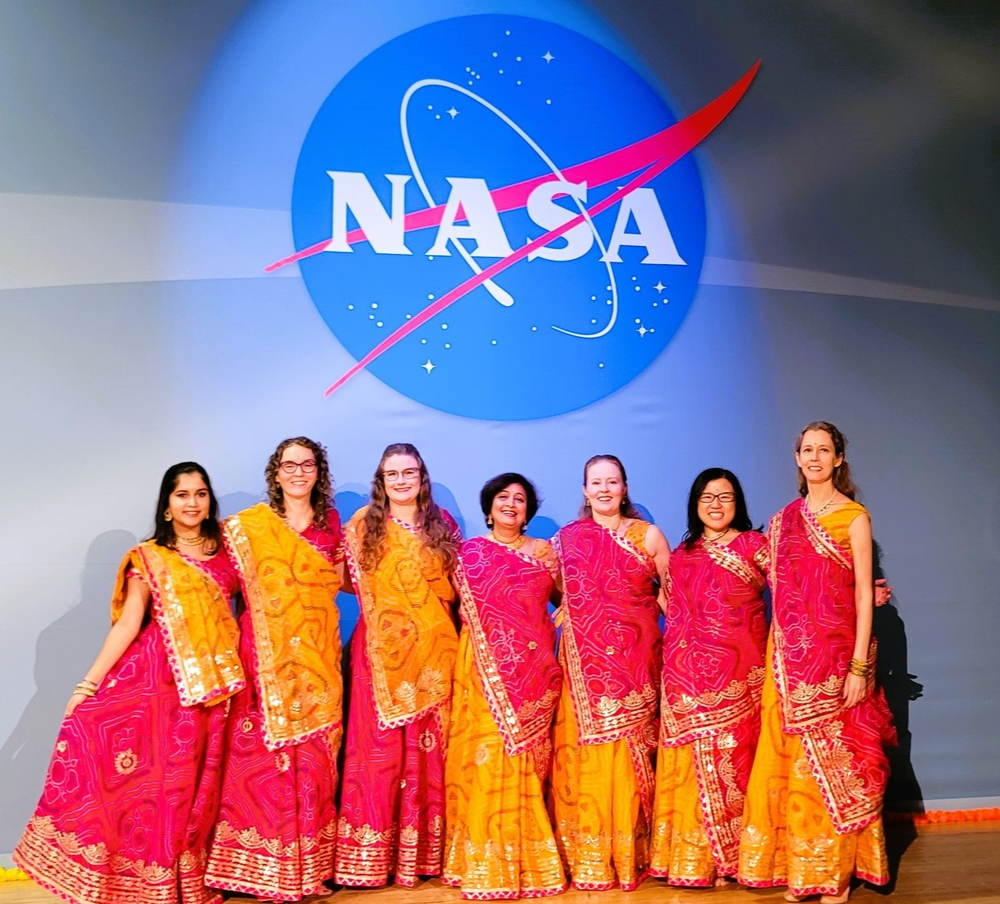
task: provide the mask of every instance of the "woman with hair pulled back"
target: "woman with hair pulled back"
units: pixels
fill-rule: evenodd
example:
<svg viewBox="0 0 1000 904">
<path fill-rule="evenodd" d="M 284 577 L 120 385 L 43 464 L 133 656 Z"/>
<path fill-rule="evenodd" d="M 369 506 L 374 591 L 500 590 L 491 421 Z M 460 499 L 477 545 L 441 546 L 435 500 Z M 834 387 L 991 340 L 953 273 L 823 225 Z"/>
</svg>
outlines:
<svg viewBox="0 0 1000 904">
<path fill-rule="evenodd" d="M 656 725 L 659 699 L 661 634 L 658 623 L 657 584 L 664 584 L 671 550 L 661 530 L 643 519 L 629 499 L 625 469 L 616 455 L 594 455 L 585 465 L 581 517 L 559 531 L 554 542 L 560 562 L 561 618 L 560 660 L 565 676 L 554 727 L 554 757 L 550 803 L 559 848 L 575 887 L 582 890 L 636 889 L 649 867 L 654 781 L 652 756 L 657 744 Z"/>
<path fill-rule="evenodd" d="M 204 468 L 191 461 L 170 466 L 162 478 L 152 537 L 128 551 L 119 569 L 111 604 L 112 627 L 98 655 L 70 697 L 38 808 L 14 852 L 14 861 L 42 886 L 75 904 L 106 904 L 125 901 L 141 904 L 218 904 L 220 895 L 205 885 L 206 850 L 217 812 L 228 699 L 246 685 L 238 653 L 239 631 L 229 605 L 237 580 L 221 542 L 217 501 Z"/>
<path fill-rule="evenodd" d="M 224 520 L 224 539 L 237 568 L 246 608 L 240 619 L 242 655 L 251 679 L 250 686 L 235 698 L 229 723 L 222 803 L 209 859 L 208 880 L 212 886 L 275 901 L 292 901 L 328 891 L 322 883 L 333 875 L 336 831 L 337 754 L 342 733 L 342 688 L 339 613 L 335 600 L 343 579 L 342 531 L 332 496 L 332 482 L 325 448 L 310 438 L 299 436 L 280 442 L 265 468 L 268 500 Z"/>
<path fill-rule="evenodd" d="M 361 615 L 350 644 L 351 682 L 335 876 L 339 885 L 368 887 L 386 885 L 393 875 L 397 885 L 414 886 L 419 877 L 441 874 L 444 839 L 444 754 L 458 640 L 453 604 L 456 595 L 449 580 L 461 538 L 455 520 L 433 501 L 430 477 L 418 450 L 407 442 L 386 446 L 374 475 L 369 503 L 353 516 L 346 529 L 347 556 Z"/>
<path fill-rule="evenodd" d="M 857 493 L 845 456 L 846 438 L 832 423 L 816 420 L 798 435 L 795 450 L 800 496 L 773 517 L 769 526 L 770 572 L 773 614 L 762 703 L 762 732 L 749 781 L 740 849 L 739 882 L 756 887 L 787 885 L 786 900 L 795 902 L 817 894 L 823 904 L 840 904 L 848 899 L 854 875 L 879 886 L 889 879 L 881 812 L 889 765 L 882 746 L 896 741 L 882 690 L 874 688 L 875 644 L 871 634 L 874 595 L 871 522 L 866 509 L 855 500 Z"/>
</svg>

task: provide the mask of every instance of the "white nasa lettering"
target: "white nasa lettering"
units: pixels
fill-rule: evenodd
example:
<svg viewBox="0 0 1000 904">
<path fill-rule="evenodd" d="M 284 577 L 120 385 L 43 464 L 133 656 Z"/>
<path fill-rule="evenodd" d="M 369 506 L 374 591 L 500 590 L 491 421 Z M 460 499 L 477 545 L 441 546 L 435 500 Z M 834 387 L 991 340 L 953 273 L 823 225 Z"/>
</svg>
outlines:
<svg viewBox="0 0 1000 904">
<path fill-rule="evenodd" d="M 606 262 L 621 263 L 619 248 L 623 245 L 646 247 L 648 254 L 640 263 L 651 264 L 687 265 L 679 254 L 653 189 L 639 188 L 623 197 L 607 252 L 601 259 Z M 626 231 L 630 216 L 634 217 L 638 232 L 632 233 Z"/>
<path fill-rule="evenodd" d="M 474 239 L 478 245 L 469 253 L 474 257 L 485 257 L 502 258 L 513 254 L 485 180 L 477 178 L 457 178 L 448 177 L 447 181 L 452 187 L 442 215 L 442 220 L 433 246 L 425 253 L 429 256 L 449 256 L 450 252 L 447 247 L 448 242 L 463 239 Z M 457 225 L 455 220 L 464 215 L 467 225 Z"/>
<path fill-rule="evenodd" d="M 325 250 L 335 252 L 353 252 L 347 240 L 347 212 L 349 208 L 375 253 L 406 255 L 413 254 L 405 245 L 405 207 L 404 188 L 411 175 L 385 175 L 392 187 L 391 202 L 391 215 L 385 211 L 366 176 L 358 172 L 327 171 L 333 183 L 332 239 Z"/>
<path fill-rule="evenodd" d="M 352 252 L 347 236 L 347 213 L 349 209 L 373 250 L 379 254 L 412 255 L 405 243 L 405 186 L 411 175 L 386 174 L 392 187 L 391 214 L 385 210 L 365 174 L 357 172 L 327 171 L 333 182 L 332 238 L 324 250 L 334 252 Z M 451 189 L 434 242 L 426 256 L 450 256 L 448 245 L 452 241 L 467 256 L 482 258 L 505 258 L 513 252 L 485 179 L 447 177 Z M 648 252 L 641 264 L 687 265 L 677 248 L 654 189 L 641 187 L 623 196 L 607 251 L 600 259 L 606 263 L 621 263 L 620 248 L 626 246 L 644 247 Z M 561 226 L 580 214 L 555 203 L 557 197 L 568 196 L 581 206 L 587 202 L 587 184 L 555 180 L 538 185 L 527 198 L 526 211 L 531 221 L 548 232 Z M 595 235 L 591 221 L 582 222 L 564 233 L 564 245 L 543 247 L 529 253 L 529 260 L 574 261 L 586 255 L 593 246 Z M 477 243 L 471 253 L 457 242 L 470 239 Z M 637 231 L 627 231 L 633 218 Z"/>
<path fill-rule="evenodd" d="M 586 182 L 577 184 L 560 181 L 544 183 L 533 190 L 528 197 L 526 209 L 529 217 L 533 222 L 547 231 L 558 228 L 578 215 L 578 210 L 570 210 L 553 202 L 556 196 L 569 196 L 581 205 L 585 204 L 587 196 Z M 569 261 L 581 258 L 590 251 L 595 238 L 590 223 L 583 222 L 569 230 L 560 238 L 565 239 L 565 244 L 559 247 L 545 246 L 529 253 L 528 260 L 539 258 L 554 261 Z"/>
</svg>

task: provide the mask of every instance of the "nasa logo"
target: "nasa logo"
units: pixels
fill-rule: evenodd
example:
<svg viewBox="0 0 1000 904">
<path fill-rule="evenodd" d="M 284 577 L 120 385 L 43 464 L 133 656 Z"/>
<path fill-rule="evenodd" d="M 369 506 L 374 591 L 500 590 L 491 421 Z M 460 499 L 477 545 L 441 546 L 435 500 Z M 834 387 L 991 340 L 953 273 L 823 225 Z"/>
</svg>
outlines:
<svg viewBox="0 0 1000 904">
<path fill-rule="evenodd" d="M 292 214 L 296 253 L 268 269 L 298 261 L 307 289 L 328 326 L 359 363 L 329 388 L 330 393 L 363 368 L 412 399 L 439 410 L 480 419 L 521 420 L 558 415 L 598 401 L 630 382 L 663 351 L 681 324 L 696 291 L 706 244 L 703 185 L 688 151 L 733 108 L 754 74 L 680 125 L 651 86 L 612 52 L 561 26 L 523 17 L 479 15 L 434 22 L 385 44 L 359 63 L 333 90 L 315 117 L 303 144 L 294 180 Z"/>
</svg>

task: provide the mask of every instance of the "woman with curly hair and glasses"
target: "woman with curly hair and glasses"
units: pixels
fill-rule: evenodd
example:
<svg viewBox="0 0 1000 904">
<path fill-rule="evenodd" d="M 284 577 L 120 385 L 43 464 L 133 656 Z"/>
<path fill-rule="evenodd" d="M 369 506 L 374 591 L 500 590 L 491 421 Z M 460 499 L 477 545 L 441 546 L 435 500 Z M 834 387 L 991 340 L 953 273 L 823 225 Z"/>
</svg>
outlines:
<svg viewBox="0 0 1000 904">
<path fill-rule="evenodd" d="M 268 500 L 225 520 L 223 528 L 225 542 L 236 565 L 246 608 L 241 617 L 241 652 L 251 684 L 235 698 L 230 719 L 221 808 L 208 864 L 208 881 L 212 886 L 276 901 L 293 901 L 326 891 L 322 883 L 333 875 L 336 828 L 337 755 L 342 733 L 341 641 L 335 597 L 343 582 L 342 531 L 333 501 L 330 472 L 324 447 L 305 436 L 282 441 L 267 463 Z"/>
<path fill-rule="evenodd" d="M 444 836 L 444 748 L 457 645 L 451 578 L 460 536 L 453 518 L 433 502 L 428 471 L 417 449 L 406 442 L 386 447 L 373 478 L 370 503 L 355 514 L 346 530 L 347 555 L 361 616 L 351 642 L 351 686 L 335 877 L 338 884 L 349 886 L 382 886 L 394 875 L 397 885 L 413 886 L 419 876 L 435 876 L 441 873 Z"/>
<path fill-rule="evenodd" d="M 43 887 L 76 904 L 106 904 L 111 901 L 160 902 L 164 904 L 217 904 L 222 898 L 205 884 L 205 856 L 218 805 L 228 699 L 246 685 L 238 654 L 239 632 L 229 604 L 237 579 L 221 542 L 217 503 L 205 470 L 193 461 L 169 467 L 162 480 L 152 537 L 128 551 L 120 567 L 111 605 L 112 626 L 100 653 L 70 697 L 39 806 L 14 853 L 15 862 Z"/>
</svg>

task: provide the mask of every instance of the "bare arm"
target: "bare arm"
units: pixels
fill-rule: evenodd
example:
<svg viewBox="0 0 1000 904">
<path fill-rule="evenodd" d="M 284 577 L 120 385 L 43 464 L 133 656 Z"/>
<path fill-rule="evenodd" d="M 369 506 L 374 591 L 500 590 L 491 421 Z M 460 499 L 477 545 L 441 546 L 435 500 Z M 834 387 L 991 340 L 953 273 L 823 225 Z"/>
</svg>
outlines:
<svg viewBox="0 0 1000 904">
<path fill-rule="evenodd" d="M 96 659 L 84 677 L 95 686 L 99 686 L 107 674 L 115 665 L 138 634 L 150 597 L 149 589 L 143 581 L 137 578 L 132 578 L 128 581 L 126 599 L 120 616 L 109 632 Z M 65 714 L 68 717 L 88 697 L 81 693 L 74 693 L 68 703 Z"/>
<path fill-rule="evenodd" d="M 871 637 L 873 613 L 873 574 L 871 521 L 865 513 L 856 517 L 849 527 L 849 535 L 854 566 L 856 621 L 856 638 L 852 658 L 867 663 Z M 848 673 L 844 688 L 845 706 L 850 707 L 856 705 L 867 694 L 867 679 Z"/>
<path fill-rule="evenodd" d="M 667 584 L 667 573 L 671 552 L 669 544 L 661 530 L 654 525 L 650 525 L 645 536 L 645 546 L 648 553 L 653 558 L 659 583 L 658 601 L 661 611 L 665 612 L 667 603 L 665 592 Z"/>
</svg>

